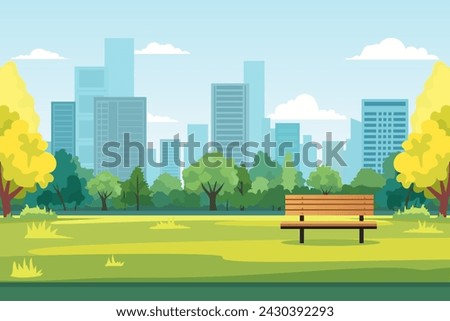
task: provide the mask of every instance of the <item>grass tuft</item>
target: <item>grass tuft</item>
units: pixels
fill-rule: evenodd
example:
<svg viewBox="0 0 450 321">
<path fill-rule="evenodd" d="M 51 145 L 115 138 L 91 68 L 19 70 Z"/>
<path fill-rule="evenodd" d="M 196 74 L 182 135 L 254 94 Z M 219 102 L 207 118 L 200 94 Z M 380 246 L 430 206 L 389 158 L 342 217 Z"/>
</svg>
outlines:
<svg viewBox="0 0 450 321">
<path fill-rule="evenodd" d="M 418 224 L 418 228 L 412 229 L 405 231 L 405 233 L 411 233 L 430 234 L 436 234 L 443 233 L 443 231 L 437 229 L 434 224 L 428 225 L 426 221 L 423 222 L 419 221 Z"/>
<path fill-rule="evenodd" d="M 25 237 L 25 239 L 55 239 L 68 238 L 57 234 L 57 229 L 52 229 L 51 225 L 47 226 L 46 221 L 43 222 L 35 224 L 34 222 L 31 224 L 27 224 L 27 233 Z"/>
<path fill-rule="evenodd" d="M 38 270 L 38 269 L 33 263 L 33 262 L 31 257 L 28 264 L 24 258 L 23 263 L 22 265 L 14 261 L 13 263 L 11 277 L 16 278 L 36 278 L 42 276 L 43 274 L 42 270 Z"/>
<path fill-rule="evenodd" d="M 184 229 L 189 229 L 190 227 L 178 224 L 176 224 L 174 220 L 169 220 L 167 221 L 161 221 L 154 226 L 151 226 L 150 229 L 159 230 L 165 230 Z"/>
<path fill-rule="evenodd" d="M 114 255 L 111 256 L 111 257 L 107 259 L 107 261 L 105 265 L 105 267 L 123 267 L 125 263 L 126 262 L 120 261 L 116 261 Z"/>
</svg>

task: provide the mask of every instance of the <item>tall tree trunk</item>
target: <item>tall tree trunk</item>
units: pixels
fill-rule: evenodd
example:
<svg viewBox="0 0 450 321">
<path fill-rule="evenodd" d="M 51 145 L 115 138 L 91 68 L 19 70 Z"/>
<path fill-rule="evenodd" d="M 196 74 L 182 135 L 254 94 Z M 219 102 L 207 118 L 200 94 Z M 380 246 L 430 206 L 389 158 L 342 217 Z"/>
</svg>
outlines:
<svg viewBox="0 0 450 321">
<path fill-rule="evenodd" d="M 61 203 L 63 207 L 64 212 L 65 211 L 67 210 L 65 202 L 60 190 L 58 186 L 57 188 L 54 184 L 53 187 L 57 195 L 57 196 Z"/>
<path fill-rule="evenodd" d="M 408 204 L 409 206 L 410 197 L 413 189 L 413 185 L 412 183 L 408 190 L 405 198 L 405 209 L 408 209 Z"/>
<path fill-rule="evenodd" d="M 11 181 L 6 181 L 4 185 L 3 178 L 3 176 L 1 162 L 0 164 L 0 197 L 2 202 L 3 216 L 6 217 L 12 213 L 11 206 L 11 200 L 13 200 L 23 189 L 23 187 L 18 187 L 14 190 L 11 193 L 10 189 L 11 185 Z"/>
<path fill-rule="evenodd" d="M 4 193 L 3 190 L 0 194 L 1 199 L 2 203 L 3 215 L 5 218 L 10 214 L 11 214 L 11 199 L 7 193 Z"/>
<path fill-rule="evenodd" d="M 136 210 L 139 211 L 140 205 L 140 194 L 139 190 L 140 192 L 139 185 L 139 177 L 136 177 Z"/>
<path fill-rule="evenodd" d="M 101 197 L 102 206 L 101 210 L 103 211 L 107 211 L 108 209 L 107 210 L 107 205 L 106 198 L 105 197 Z"/>
<path fill-rule="evenodd" d="M 443 217 L 446 217 L 447 215 L 449 199 L 450 195 L 448 194 L 446 195 L 442 195 L 442 197 L 438 199 L 440 204 L 439 207 L 439 211 L 440 215 L 443 215 Z"/>
<path fill-rule="evenodd" d="M 217 210 L 216 201 L 217 193 L 213 192 L 208 194 L 210 202 L 209 209 L 211 211 L 215 211 Z"/>
</svg>

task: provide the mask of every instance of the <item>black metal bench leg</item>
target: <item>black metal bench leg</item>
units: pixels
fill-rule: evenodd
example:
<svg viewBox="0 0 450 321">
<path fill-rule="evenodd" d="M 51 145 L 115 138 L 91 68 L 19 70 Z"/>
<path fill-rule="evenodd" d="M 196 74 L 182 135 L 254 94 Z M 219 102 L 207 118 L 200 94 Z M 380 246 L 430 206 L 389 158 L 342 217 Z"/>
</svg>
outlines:
<svg viewBox="0 0 450 321">
<path fill-rule="evenodd" d="M 299 238 L 300 238 L 299 240 L 302 245 L 304 242 L 304 230 L 302 227 L 299 231 Z"/>
<path fill-rule="evenodd" d="M 361 228 L 359 230 L 359 243 L 364 243 L 364 230 L 365 229 Z"/>
</svg>

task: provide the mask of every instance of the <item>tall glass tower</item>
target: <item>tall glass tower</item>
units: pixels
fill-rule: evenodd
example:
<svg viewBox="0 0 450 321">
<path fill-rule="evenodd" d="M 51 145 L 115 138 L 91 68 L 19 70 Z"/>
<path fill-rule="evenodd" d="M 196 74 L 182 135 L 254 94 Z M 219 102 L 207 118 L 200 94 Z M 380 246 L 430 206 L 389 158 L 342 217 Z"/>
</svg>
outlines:
<svg viewBox="0 0 450 321">
<path fill-rule="evenodd" d="M 249 106 L 249 140 L 260 143 L 263 141 L 264 133 L 267 128 L 265 117 L 265 70 L 264 61 L 244 61 L 244 83 L 248 84 Z"/>
<path fill-rule="evenodd" d="M 56 153 L 59 150 L 64 149 L 65 151 L 75 157 L 76 145 L 75 147 L 76 137 L 76 125 L 75 102 L 51 102 L 51 125 L 52 129 L 51 134 L 51 149 L 52 153 Z"/>
<path fill-rule="evenodd" d="M 238 166 L 245 158 L 241 151 L 242 145 L 248 141 L 248 131 L 249 117 L 248 111 L 249 107 L 248 84 L 233 83 L 235 84 L 212 84 L 211 105 L 212 109 L 211 113 L 212 119 L 211 123 L 212 127 L 212 141 L 221 145 L 225 157 L 232 158 Z"/>
<path fill-rule="evenodd" d="M 379 173 L 382 173 L 384 160 L 392 153 L 403 150 L 401 146 L 403 142 L 407 137 L 408 133 L 408 99 L 364 99 L 362 102 L 362 120 L 363 142 L 363 167 L 373 169 Z"/>
</svg>

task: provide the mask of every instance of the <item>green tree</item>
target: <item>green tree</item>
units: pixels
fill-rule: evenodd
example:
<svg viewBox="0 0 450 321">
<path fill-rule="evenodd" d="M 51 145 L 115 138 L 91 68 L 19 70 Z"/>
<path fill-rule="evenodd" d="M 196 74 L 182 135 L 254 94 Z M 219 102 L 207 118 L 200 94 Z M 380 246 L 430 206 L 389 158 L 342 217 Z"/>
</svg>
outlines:
<svg viewBox="0 0 450 321">
<path fill-rule="evenodd" d="M 335 193 L 340 191 L 342 187 L 342 181 L 339 172 L 335 171 L 330 167 L 324 166 L 320 166 L 314 171 L 312 171 L 307 181 L 307 183 L 309 186 L 319 190 L 326 195 L 331 193 Z"/>
<path fill-rule="evenodd" d="M 212 212 L 217 210 L 217 204 L 216 200 L 218 195 L 227 192 L 233 192 L 238 184 L 239 179 L 232 160 L 226 160 L 221 153 L 210 153 L 204 155 L 200 160 L 183 171 L 183 177 L 185 184 L 185 189 L 189 192 L 200 194 L 204 192 L 208 196 L 209 202 L 209 208 Z"/>
<path fill-rule="evenodd" d="M 276 162 L 272 160 L 269 155 L 260 151 L 255 157 L 253 167 L 249 171 L 250 178 L 253 183 L 258 177 L 263 177 L 268 180 L 269 184 L 268 183 L 269 188 L 275 187 L 281 184 L 282 178 L 282 167 Z"/>
<path fill-rule="evenodd" d="M 133 171 L 129 179 L 123 183 L 122 188 L 125 192 L 125 198 L 126 204 L 131 205 L 136 205 L 136 210 L 139 212 L 141 205 L 147 205 L 151 204 L 151 192 L 145 179 L 143 171 L 140 167 L 136 167 Z"/>
<path fill-rule="evenodd" d="M 91 169 L 89 169 L 82 167 L 77 156 L 73 156 L 73 161 L 76 166 L 76 173 L 80 180 L 81 184 L 81 190 L 84 197 L 84 203 L 91 203 L 93 199 L 91 195 L 90 195 L 88 191 L 87 184 L 93 177 L 94 179 L 94 171 Z"/>
<path fill-rule="evenodd" d="M 266 178 L 262 177 L 256 177 L 256 179 L 252 182 L 252 186 L 250 192 L 254 194 L 258 193 L 259 192 L 264 192 L 268 190 L 269 188 L 269 182 Z"/>
<path fill-rule="evenodd" d="M 252 184 L 249 173 L 247 169 L 244 165 L 240 165 L 242 166 L 235 166 L 235 167 L 237 174 L 238 179 L 238 183 L 236 188 L 239 193 L 240 204 L 239 206 L 240 210 L 244 210 L 245 208 L 245 198 L 248 192 L 251 188 Z"/>
<path fill-rule="evenodd" d="M 74 210 L 76 210 L 80 204 L 84 201 L 85 197 L 83 193 L 83 189 L 82 184 L 85 186 L 86 184 L 81 181 L 77 175 L 72 175 L 67 178 L 67 182 L 66 187 L 64 187 L 61 191 L 61 195 L 62 193 L 63 197 L 67 204 L 75 203 L 74 204 Z"/>
<path fill-rule="evenodd" d="M 50 204 L 52 203 L 54 195 L 50 190 L 44 190 L 42 194 L 39 194 L 41 195 L 37 197 L 37 205 L 44 205 L 47 212 L 48 211 L 50 210 Z"/>
<path fill-rule="evenodd" d="M 362 186 L 377 188 L 381 188 L 385 185 L 386 181 L 386 180 L 383 176 L 383 175 L 378 173 L 372 169 L 366 168 L 362 168 L 364 169 L 360 169 L 356 176 L 352 181 L 350 185 L 353 187 Z"/>
<path fill-rule="evenodd" d="M 297 175 L 297 170 L 293 165 L 292 160 L 293 158 L 291 153 L 289 153 L 285 156 L 284 163 L 282 169 L 281 180 L 281 184 L 285 190 L 292 191 L 296 185 Z"/>
<path fill-rule="evenodd" d="M 87 185 L 89 193 L 94 199 L 100 199 L 102 204 L 101 211 L 108 211 L 107 201 L 110 197 L 113 198 L 119 196 L 121 193 L 121 186 L 119 180 L 119 178 L 107 171 L 105 171 L 100 173 L 95 177 L 90 180 Z"/>
<path fill-rule="evenodd" d="M 163 173 L 155 180 L 150 188 L 151 192 L 154 193 L 161 192 L 167 195 L 173 190 L 177 190 L 181 191 L 182 189 L 182 185 L 180 180 L 176 177 L 167 173 Z"/>
<path fill-rule="evenodd" d="M 59 201 L 62 206 L 64 211 L 68 210 L 67 209 L 66 202 L 63 194 L 62 189 L 67 186 L 68 176 L 76 176 L 76 165 L 73 161 L 72 155 L 67 153 L 64 149 L 55 152 L 55 157 L 57 164 L 56 168 L 52 173 L 54 180 L 52 184 L 52 187 Z"/>
</svg>

